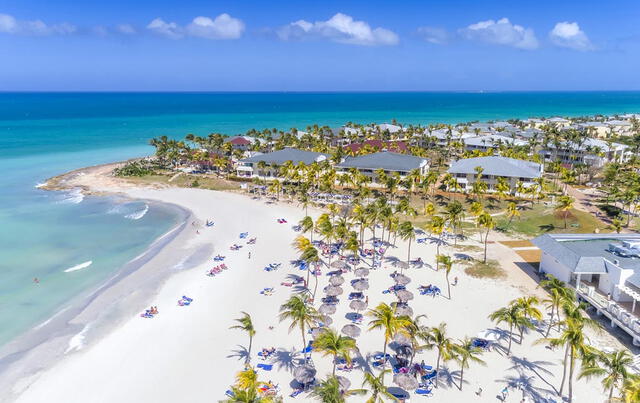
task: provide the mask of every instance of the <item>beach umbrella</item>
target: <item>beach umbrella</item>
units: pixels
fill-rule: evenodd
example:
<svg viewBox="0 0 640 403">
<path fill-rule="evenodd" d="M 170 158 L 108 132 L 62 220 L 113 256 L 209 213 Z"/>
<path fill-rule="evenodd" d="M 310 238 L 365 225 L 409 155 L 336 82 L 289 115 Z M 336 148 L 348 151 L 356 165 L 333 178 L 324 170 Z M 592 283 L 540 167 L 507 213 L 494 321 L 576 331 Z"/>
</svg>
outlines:
<svg viewBox="0 0 640 403">
<path fill-rule="evenodd" d="M 341 331 L 342 331 L 342 333 L 348 336 L 353 338 L 358 337 L 361 333 L 361 329 L 357 326 L 353 324 L 348 324 L 343 327 Z"/>
<path fill-rule="evenodd" d="M 413 315 L 413 311 L 412 308 L 406 305 L 401 305 L 396 308 L 396 315 L 407 316 L 411 316 Z"/>
<path fill-rule="evenodd" d="M 360 291 L 366 290 L 369 289 L 369 283 L 367 279 L 359 279 L 352 282 L 352 286 L 355 290 Z"/>
<path fill-rule="evenodd" d="M 369 274 L 369 269 L 368 269 L 365 267 L 361 267 L 357 269 L 356 269 L 354 273 L 356 277 L 367 277 Z"/>
<path fill-rule="evenodd" d="M 350 303 L 349 307 L 354 310 L 359 311 L 363 310 L 367 308 L 367 304 L 365 301 L 361 300 L 352 300 Z"/>
<path fill-rule="evenodd" d="M 394 375 L 393 382 L 400 387 L 407 390 L 415 390 L 418 386 L 418 382 L 415 377 L 407 373 L 401 373 Z"/>
<path fill-rule="evenodd" d="M 497 341 L 505 337 L 505 336 L 504 332 L 496 329 L 487 329 L 489 330 L 480 331 L 482 332 L 478 333 L 478 338 L 490 341 Z"/>
<path fill-rule="evenodd" d="M 294 373 L 294 377 L 296 381 L 303 384 L 307 384 L 313 382 L 317 371 L 312 366 L 308 365 L 304 365 L 299 367 L 295 368 Z"/>
<path fill-rule="evenodd" d="M 397 344 L 400 345 L 411 345 L 411 341 L 405 334 L 401 333 L 397 333 L 394 337 L 393 341 Z"/>
<path fill-rule="evenodd" d="M 413 293 L 407 290 L 398 290 L 400 291 L 396 291 L 396 297 L 401 301 L 408 301 L 413 299 L 414 297 Z"/>
<path fill-rule="evenodd" d="M 340 386 L 340 389 L 343 391 L 348 390 L 351 385 L 351 381 L 345 377 L 341 376 L 337 376 L 337 379 Z"/>
<path fill-rule="evenodd" d="M 413 350 L 411 346 L 407 345 L 400 345 L 395 349 L 396 351 L 396 355 L 400 357 L 408 358 L 409 357 L 413 354 Z"/>
<path fill-rule="evenodd" d="M 326 295 L 331 296 L 337 296 L 342 294 L 343 293 L 343 289 L 341 287 L 337 286 L 328 286 L 324 288 Z"/>
<path fill-rule="evenodd" d="M 349 265 L 346 262 L 338 260 L 339 261 L 332 262 L 330 266 L 331 268 L 342 269 L 349 269 Z"/>
<path fill-rule="evenodd" d="M 393 278 L 396 283 L 397 284 L 402 285 L 406 285 L 411 282 L 411 280 L 408 276 L 401 274 L 396 274 Z"/>
<path fill-rule="evenodd" d="M 318 337 L 324 330 L 324 328 L 316 327 L 318 328 L 315 328 L 311 329 L 311 334 L 314 339 Z"/>
<path fill-rule="evenodd" d="M 409 263 L 402 261 L 398 260 L 393 263 L 393 265 L 396 267 L 398 267 L 402 269 L 408 269 L 409 267 Z"/>
<path fill-rule="evenodd" d="M 341 276 L 334 276 L 330 278 L 329 283 L 333 286 L 338 286 L 344 283 L 345 279 Z"/>
<path fill-rule="evenodd" d="M 332 324 L 333 323 L 333 319 L 329 316 L 325 314 L 325 315 L 320 318 L 322 323 L 326 326 L 328 326 Z"/>
<path fill-rule="evenodd" d="M 322 304 L 318 310 L 319 313 L 323 315 L 330 315 L 335 313 L 337 309 L 335 305 L 327 304 Z"/>
</svg>

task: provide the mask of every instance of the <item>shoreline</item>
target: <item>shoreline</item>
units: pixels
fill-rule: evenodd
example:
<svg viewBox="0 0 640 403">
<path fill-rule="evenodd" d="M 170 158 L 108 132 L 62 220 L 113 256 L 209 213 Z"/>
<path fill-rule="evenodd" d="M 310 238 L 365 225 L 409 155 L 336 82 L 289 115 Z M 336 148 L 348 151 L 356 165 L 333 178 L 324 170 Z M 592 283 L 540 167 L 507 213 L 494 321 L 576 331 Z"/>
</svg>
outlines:
<svg viewBox="0 0 640 403">
<path fill-rule="evenodd" d="M 79 188 L 84 184 L 101 193 L 116 193 L 130 198 L 177 205 L 191 213 L 179 234 L 139 269 L 126 277 L 130 285 L 148 284 L 149 294 L 141 293 L 137 286 L 131 294 L 122 289 L 119 296 L 113 287 L 105 290 L 104 299 L 115 299 L 114 307 L 102 315 L 110 327 L 77 326 L 71 335 L 80 346 L 86 337 L 86 348 L 65 354 L 71 345 L 58 343 L 56 359 L 41 365 L 36 359 L 23 362 L 32 365 L 1 390 L 6 390 L 7 400 L 28 403 L 46 400 L 74 402 L 167 402 L 180 401 L 207 402 L 223 397 L 246 353 L 246 336 L 229 329 L 240 311 L 251 312 L 257 332 L 252 357 L 262 347 L 279 346 L 273 372 L 260 371 L 259 378 L 280 384 L 286 403 L 291 390 L 292 369 L 299 362 L 301 345 L 298 332 L 288 332 L 288 323 L 276 320 L 279 308 L 293 290 L 282 285 L 299 269 L 288 266 L 297 256 L 290 244 L 295 234 L 289 227 L 303 217 L 303 210 L 293 205 L 263 203 L 237 193 L 165 186 L 159 189 L 119 181 L 104 174 L 114 163 L 72 171 L 77 174 L 63 183 L 71 188 Z M 457 268 L 455 274 L 462 280 L 452 288 L 452 296 L 442 298 L 417 296 L 413 306 L 428 315 L 429 324 L 447 322 L 451 337 L 475 336 L 478 332 L 496 327 L 486 316 L 510 300 L 525 295 L 544 296 L 534 279 L 516 265 L 515 252 L 496 243 L 488 255 L 501 261 L 507 273 L 505 280 L 476 279 Z M 554 392 L 546 377 L 554 384 L 559 383 L 561 367 L 556 364 L 562 356 L 533 343 L 529 335 L 522 344 L 514 344 L 512 357 L 508 358 L 495 351 L 485 356 L 491 371 L 475 366 L 465 371 L 465 381 L 471 383 L 463 392 L 450 385 L 437 391 L 439 401 L 466 402 L 475 399 L 474 390 L 480 385 L 487 390 L 486 398 L 504 382 L 534 364 L 544 365 L 544 379 L 535 381 L 534 390 L 540 398 Z M 382 332 L 372 331 L 357 339 L 360 351 L 354 359 L 359 368 L 353 374 L 343 373 L 355 386 L 361 383 L 361 370 L 370 370 L 371 355 L 382 348 Z M 383 267 L 370 273 L 372 303 L 393 301 L 394 296 L 379 292 L 390 285 L 389 274 L 395 265 L 386 262 Z M 408 271 L 413 280 L 409 286 L 414 291 L 419 284 L 433 284 L 444 290 L 447 286 L 443 275 L 428 267 Z M 226 255 L 230 270 L 214 278 L 204 276 L 214 252 Z M 245 246 L 241 252 L 229 252 L 228 245 L 238 242 L 238 234 L 246 231 L 259 238 L 255 246 Z M 576 399 L 601 395 L 599 385 L 576 380 Z M 412 253 L 432 265 L 435 261 L 435 250 L 431 244 L 415 244 Z M 194 228 L 187 223 L 195 218 L 201 222 L 214 216 L 215 225 L 196 236 Z M 349 322 L 347 304 L 342 303 L 334 316 L 336 329 Z M 139 318 L 138 313 L 150 304 L 159 306 L 160 314 L 152 320 Z M 317 356 L 313 360 L 321 378 L 332 369 L 328 359 Z M 390 250 L 389 258 L 404 259 L 406 242 L 398 239 L 398 246 Z M 195 303 L 188 307 L 176 306 L 176 299 L 182 295 L 193 297 Z M 274 262 L 283 263 L 284 268 L 271 273 L 262 270 L 262 266 Z M 323 268 L 323 275 L 317 277 L 319 293 L 329 281 Z M 611 337 L 598 336 L 595 342 L 618 346 Z M 163 267 L 167 276 L 150 281 L 148 277 Z M 420 354 L 428 363 L 435 364 L 433 352 L 425 352 Z M 262 287 L 274 287 L 274 295 L 258 295 Z M 283 225 L 275 221 L 284 216 L 290 223 Z M 94 300 L 97 311 L 103 311 L 105 306 Z M 445 368 L 455 373 L 457 363 Z M 535 358 L 531 365 L 524 355 Z M 317 216 L 318 211 L 310 209 L 310 215 Z M 450 320 L 464 316 L 468 320 Z M 306 401 L 307 395 L 296 400 Z M 247 260 L 247 250 L 253 255 Z"/>
<path fill-rule="evenodd" d="M 76 296 L 44 321 L 37 324 L 0 347 L 0 401 L 13 401 L 30 382 L 21 383 L 36 376 L 64 358 L 68 354 L 95 343 L 114 330 L 134 313 L 144 309 L 144 304 L 156 294 L 161 286 L 178 270 L 184 270 L 198 263 L 175 257 L 175 262 L 163 271 L 154 270 L 154 261 L 161 255 L 172 255 L 168 251 L 175 251 L 187 244 L 192 236 L 188 223 L 194 220 L 193 212 L 180 205 L 130 196 L 125 193 L 98 190 L 85 186 L 71 185 L 65 182 L 96 168 L 113 167 L 135 159 L 80 168 L 47 179 L 41 189 L 49 191 L 63 191 L 80 188 L 83 194 L 98 197 L 116 196 L 134 201 L 143 201 L 151 206 L 160 205 L 175 212 L 178 223 L 156 239 L 141 253 L 120 267 L 107 279 Z M 146 281 L 139 281 L 141 276 L 147 276 Z"/>
</svg>

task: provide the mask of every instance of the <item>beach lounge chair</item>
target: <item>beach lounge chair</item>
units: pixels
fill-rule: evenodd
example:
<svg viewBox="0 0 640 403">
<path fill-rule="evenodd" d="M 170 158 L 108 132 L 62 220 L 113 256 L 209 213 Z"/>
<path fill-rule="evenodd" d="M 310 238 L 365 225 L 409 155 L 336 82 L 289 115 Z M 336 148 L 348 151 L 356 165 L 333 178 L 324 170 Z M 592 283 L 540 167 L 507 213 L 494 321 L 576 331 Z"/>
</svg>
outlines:
<svg viewBox="0 0 640 403">
<path fill-rule="evenodd" d="M 244 233 L 240 233 L 239 238 L 242 239 L 246 238 L 248 236 L 248 232 L 242 232 Z"/>
<path fill-rule="evenodd" d="M 293 391 L 290 395 L 291 398 L 295 398 L 296 397 L 304 391 L 301 389 L 297 389 Z"/>
<path fill-rule="evenodd" d="M 431 389 L 421 388 L 419 388 L 415 390 L 415 393 L 422 396 L 429 397 L 433 396 L 432 391 Z"/>
<path fill-rule="evenodd" d="M 257 368 L 262 369 L 266 371 L 271 371 L 273 367 L 273 365 L 271 364 L 265 364 L 259 363 L 258 365 L 257 363 Z"/>
<path fill-rule="evenodd" d="M 231 398 L 234 398 L 235 397 L 233 391 L 231 390 L 227 390 L 225 393 L 225 395 Z"/>
</svg>

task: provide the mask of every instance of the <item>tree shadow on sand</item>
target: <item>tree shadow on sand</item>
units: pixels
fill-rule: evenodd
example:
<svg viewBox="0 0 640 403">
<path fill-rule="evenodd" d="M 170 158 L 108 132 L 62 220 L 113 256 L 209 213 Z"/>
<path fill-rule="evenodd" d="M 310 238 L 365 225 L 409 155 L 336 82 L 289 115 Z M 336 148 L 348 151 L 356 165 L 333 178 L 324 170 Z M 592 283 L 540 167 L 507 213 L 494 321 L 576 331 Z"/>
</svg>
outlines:
<svg viewBox="0 0 640 403">
<path fill-rule="evenodd" d="M 531 361 L 526 359 L 526 357 L 519 357 L 512 356 L 510 359 L 514 365 L 509 370 L 515 370 L 519 372 L 530 372 L 534 374 L 542 381 L 551 388 L 557 393 L 556 389 L 543 375 L 543 374 L 549 377 L 554 377 L 553 373 L 545 367 L 554 365 L 553 363 L 546 361 Z"/>
<path fill-rule="evenodd" d="M 236 358 L 236 356 L 239 361 L 241 360 L 245 360 L 249 357 L 249 353 L 246 347 L 239 345 L 237 350 L 233 350 L 230 352 L 232 353 L 227 356 L 227 358 Z"/>
<path fill-rule="evenodd" d="M 288 350 L 283 348 L 279 348 L 276 352 L 272 360 L 274 364 L 279 370 L 284 369 L 289 372 L 292 372 L 294 368 L 304 362 L 304 360 L 296 349 L 293 347 Z"/>
<path fill-rule="evenodd" d="M 438 387 L 444 386 L 448 388 L 454 387 L 459 388 L 460 382 L 460 378 L 461 374 L 460 370 L 450 370 L 448 366 L 442 366 L 440 369 L 438 379 Z M 463 384 L 468 384 L 469 382 L 463 379 Z"/>
<path fill-rule="evenodd" d="M 527 396 L 536 402 L 543 402 L 547 401 L 547 397 L 554 396 L 556 392 L 552 389 L 538 387 L 534 385 L 534 377 L 525 374 L 519 371 L 516 375 L 511 376 L 507 376 L 500 380 L 495 381 L 504 384 L 511 388 L 516 388 L 516 391 L 512 391 L 512 392 L 521 394 L 523 399 L 527 397 Z M 499 397 L 499 400 L 504 400 Z"/>
</svg>

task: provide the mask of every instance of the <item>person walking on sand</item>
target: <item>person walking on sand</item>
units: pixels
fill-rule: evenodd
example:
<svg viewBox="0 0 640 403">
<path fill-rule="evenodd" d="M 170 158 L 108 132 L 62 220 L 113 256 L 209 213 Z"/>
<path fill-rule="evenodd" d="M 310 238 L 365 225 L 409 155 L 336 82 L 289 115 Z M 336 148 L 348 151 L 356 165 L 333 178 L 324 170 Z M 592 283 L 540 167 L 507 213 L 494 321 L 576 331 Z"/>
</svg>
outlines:
<svg viewBox="0 0 640 403">
<path fill-rule="evenodd" d="M 483 389 L 481 388 L 483 387 L 478 387 L 478 390 L 474 393 L 479 397 L 481 397 Z"/>
<path fill-rule="evenodd" d="M 248 255 L 248 259 L 251 259 L 251 253 L 249 250 Z"/>
</svg>

